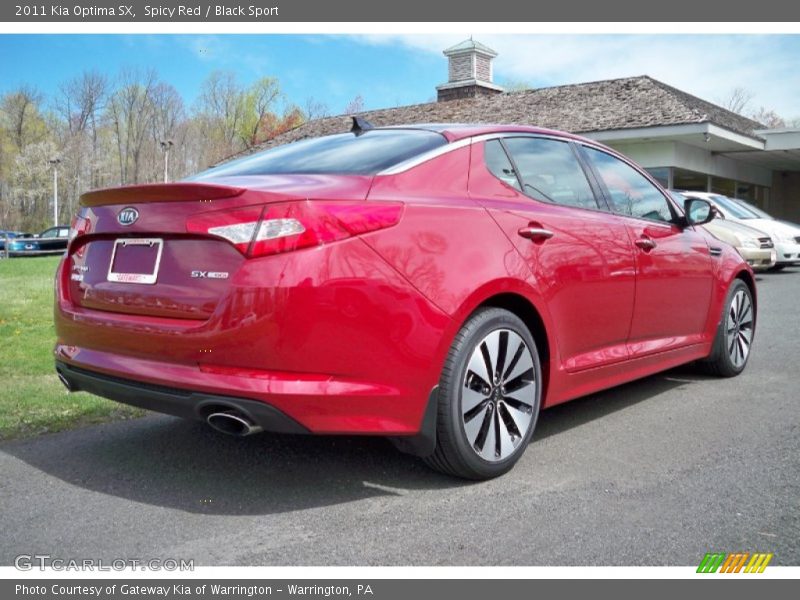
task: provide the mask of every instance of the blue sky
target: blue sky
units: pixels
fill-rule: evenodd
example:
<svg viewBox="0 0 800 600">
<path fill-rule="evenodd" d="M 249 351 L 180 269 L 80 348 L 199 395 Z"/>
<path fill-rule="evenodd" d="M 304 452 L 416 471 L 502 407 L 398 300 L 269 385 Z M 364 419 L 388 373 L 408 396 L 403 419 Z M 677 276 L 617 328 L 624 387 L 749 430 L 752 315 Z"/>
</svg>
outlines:
<svg viewBox="0 0 800 600">
<path fill-rule="evenodd" d="M 162 79 L 173 84 L 191 106 L 203 79 L 214 69 L 233 70 L 244 84 L 264 75 L 277 76 L 286 95 L 301 106 L 309 96 L 324 102 L 337 114 L 357 93 L 363 96 L 367 109 L 430 101 L 435 97 L 435 86 L 446 80 L 446 61 L 440 50 L 469 36 L 465 34 L 297 35 L 0 35 L 0 93 L 22 84 L 33 84 L 51 97 L 59 83 L 90 68 L 115 76 L 122 67 L 156 68 Z M 475 38 L 499 51 L 494 75 L 497 81 L 523 81 L 538 87 L 646 74 L 714 102 L 721 99 L 735 86 L 747 87 L 753 94 L 752 107 L 765 106 L 788 118 L 800 117 L 800 35 L 551 35 L 484 34 Z"/>
</svg>

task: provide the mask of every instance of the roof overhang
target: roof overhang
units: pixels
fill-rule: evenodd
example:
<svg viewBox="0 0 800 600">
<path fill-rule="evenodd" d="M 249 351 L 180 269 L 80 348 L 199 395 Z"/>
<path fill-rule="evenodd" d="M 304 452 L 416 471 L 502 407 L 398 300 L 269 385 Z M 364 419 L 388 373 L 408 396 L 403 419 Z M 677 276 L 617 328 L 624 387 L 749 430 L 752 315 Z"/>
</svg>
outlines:
<svg viewBox="0 0 800 600">
<path fill-rule="evenodd" d="M 731 131 L 708 122 L 694 123 L 587 132 L 581 133 L 586 137 L 602 142 L 645 143 L 659 141 L 677 141 L 715 153 L 720 153 L 746 151 L 764 151 L 766 142 L 763 138 L 750 136 Z"/>
<path fill-rule="evenodd" d="M 779 129 L 768 129 L 756 130 L 756 134 L 763 138 L 765 142 L 763 151 L 741 151 L 725 153 L 725 155 L 738 160 L 744 160 L 777 171 L 800 171 L 800 129 L 794 128 L 783 128 Z"/>
</svg>

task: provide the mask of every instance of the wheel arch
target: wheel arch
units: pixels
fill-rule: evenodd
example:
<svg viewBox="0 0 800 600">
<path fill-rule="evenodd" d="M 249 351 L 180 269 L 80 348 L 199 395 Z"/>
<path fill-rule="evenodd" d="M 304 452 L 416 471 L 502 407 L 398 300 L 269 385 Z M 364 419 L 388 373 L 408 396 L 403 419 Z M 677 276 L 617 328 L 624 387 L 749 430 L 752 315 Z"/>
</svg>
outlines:
<svg viewBox="0 0 800 600">
<path fill-rule="evenodd" d="M 495 294 L 485 299 L 471 312 L 470 316 L 479 309 L 486 308 L 499 308 L 507 310 L 521 319 L 528 328 L 536 344 L 541 364 L 543 377 L 542 396 L 543 402 L 547 393 L 553 362 L 552 358 L 554 349 L 551 342 L 545 322 L 536 306 L 527 298 L 519 293 L 509 292 Z"/>
<path fill-rule="evenodd" d="M 758 312 L 758 304 L 756 286 L 755 280 L 753 274 L 747 270 L 741 270 L 735 275 L 734 279 L 742 280 L 748 287 L 750 291 L 753 303 L 754 320 L 757 322 Z"/>
</svg>

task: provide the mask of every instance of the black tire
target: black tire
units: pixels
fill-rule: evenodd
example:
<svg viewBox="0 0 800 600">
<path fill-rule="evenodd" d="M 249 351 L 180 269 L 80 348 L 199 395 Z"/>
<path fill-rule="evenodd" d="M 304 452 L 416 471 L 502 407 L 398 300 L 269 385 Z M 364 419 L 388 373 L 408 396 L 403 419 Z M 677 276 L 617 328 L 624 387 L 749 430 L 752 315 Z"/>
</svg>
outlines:
<svg viewBox="0 0 800 600">
<path fill-rule="evenodd" d="M 433 469 L 452 476 L 475 480 L 489 479 L 507 473 L 524 453 L 535 427 L 541 400 L 541 366 L 534 339 L 523 321 L 511 312 L 497 308 L 484 308 L 474 313 L 456 335 L 440 378 L 437 423 L 437 443 L 434 453 L 423 460 Z M 492 362 L 490 346 L 496 349 L 495 368 L 489 368 Z M 485 382 L 485 376 L 495 373 L 494 382 Z M 468 408 L 479 396 L 484 400 Z M 482 357 L 483 365 L 477 369 L 469 368 L 479 364 Z M 471 443 L 468 435 L 478 435 Z M 476 373 L 483 368 L 483 378 Z"/>
<path fill-rule="evenodd" d="M 777 264 L 775 265 L 768 270 L 771 272 L 779 272 L 783 270 L 788 265 L 782 264 Z"/>
<path fill-rule="evenodd" d="M 735 278 L 728 291 L 711 353 L 708 358 L 699 364 L 710 374 L 723 377 L 732 377 L 740 374 L 746 366 L 750 355 L 755 329 L 756 318 L 755 307 L 750 289 L 745 282 Z M 749 307 L 749 316 L 746 309 L 735 305 L 742 298 L 746 298 L 746 307 Z M 741 318 L 736 314 L 738 310 L 743 312 Z M 738 326 L 734 323 L 739 319 Z M 749 337 L 749 342 L 744 343 Z M 744 355 L 742 355 L 744 345 Z"/>
</svg>

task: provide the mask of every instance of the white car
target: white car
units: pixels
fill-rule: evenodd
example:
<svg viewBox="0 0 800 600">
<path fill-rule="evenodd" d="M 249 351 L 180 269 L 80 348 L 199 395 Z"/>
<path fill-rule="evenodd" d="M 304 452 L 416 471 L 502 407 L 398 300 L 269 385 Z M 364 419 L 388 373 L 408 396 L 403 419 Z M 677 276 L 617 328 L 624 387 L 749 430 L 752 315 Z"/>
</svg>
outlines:
<svg viewBox="0 0 800 600">
<path fill-rule="evenodd" d="M 792 227 L 800 233 L 800 224 L 784 220 L 777 219 L 765 211 L 754 205 L 746 201 L 736 198 L 733 200 L 738 204 L 749 210 L 764 219 L 775 220 L 781 223 Z M 800 244 L 800 239 L 798 241 Z"/>
<path fill-rule="evenodd" d="M 742 223 L 748 226 L 767 233 L 773 240 L 777 255 L 777 261 L 772 270 L 780 270 L 787 266 L 800 263 L 800 229 L 791 225 L 769 218 L 764 218 L 738 202 L 723 195 L 712 193 L 688 191 L 681 191 L 682 195 L 687 198 L 700 198 L 709 201 L 717 210 L 721 217 Z"/>
</svg>

